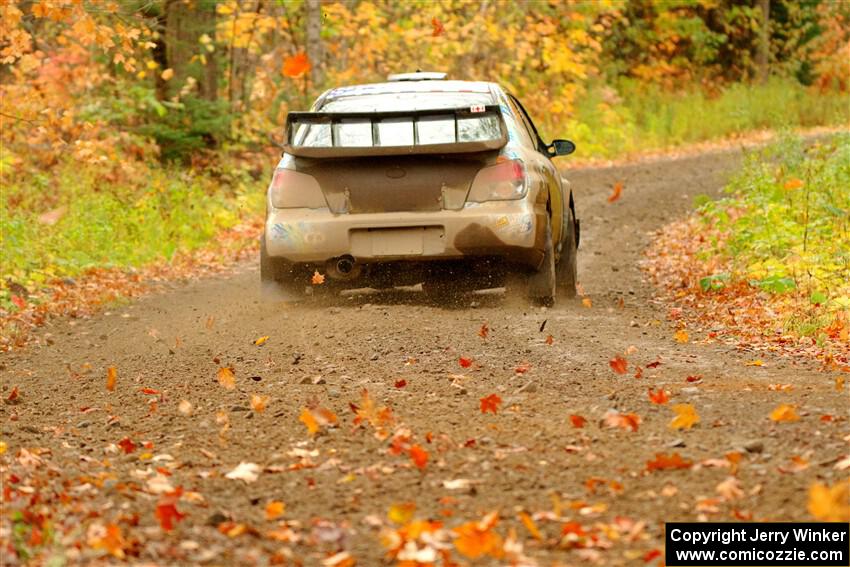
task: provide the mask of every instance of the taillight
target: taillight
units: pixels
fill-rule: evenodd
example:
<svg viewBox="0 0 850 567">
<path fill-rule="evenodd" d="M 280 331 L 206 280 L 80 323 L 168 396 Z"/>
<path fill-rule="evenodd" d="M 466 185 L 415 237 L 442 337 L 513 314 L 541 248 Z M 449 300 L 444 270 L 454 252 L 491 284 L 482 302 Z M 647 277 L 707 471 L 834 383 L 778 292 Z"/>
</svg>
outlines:
<svg viewBox="0 0 850 567">
<path fill-rule="evenodd" d="M 317 180 L 312 176 L 287 169 L 276 169 L 269 188 L 269 193 L 272 206 L 276 208 L 310 208 L 315 209 L 327 207 L 327 203 Z"/>
<path fill-rule="evenodd" d="M 499 200 L 515 200 L 524 197 L 527 191 L 525 167 L 520 160 L 507 160 L 484 168 L 479 171 L 474 179 L 467 200 L 474 202 L 481 202 Z"/>
</svg>

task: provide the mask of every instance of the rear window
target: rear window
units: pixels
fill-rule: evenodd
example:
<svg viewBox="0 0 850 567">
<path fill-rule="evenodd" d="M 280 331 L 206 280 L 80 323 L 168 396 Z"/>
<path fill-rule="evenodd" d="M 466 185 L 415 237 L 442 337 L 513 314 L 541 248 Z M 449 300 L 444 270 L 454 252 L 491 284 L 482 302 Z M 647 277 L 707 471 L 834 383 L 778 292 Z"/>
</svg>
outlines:
<svg viewBox="0 0 850 567">
<path fill-rule="evenodd" d="M 456 120 L 453 114 L 436 115 L 418 119 L 398 117 L 376 120 L 373 127 L 372 120 L 358 118 L 344 119 L 332 124 L 300 124 L 293 133 L 293 141 L 297 146 L 320 147 L 383 147 L 424 145 L 493 140 L 501 137 L 500 123 L 497 117 L 491 114 L 478 117 L 467 117 Z M 372 112 L 432 110 L 449 109 L 493 104 L 493 97 L 486 93 L 470 93 L 450 92 L 408 93 L 387 93 L 345 97 L 329 101 L 319 109 L 323 112 Z"/>
</svg>

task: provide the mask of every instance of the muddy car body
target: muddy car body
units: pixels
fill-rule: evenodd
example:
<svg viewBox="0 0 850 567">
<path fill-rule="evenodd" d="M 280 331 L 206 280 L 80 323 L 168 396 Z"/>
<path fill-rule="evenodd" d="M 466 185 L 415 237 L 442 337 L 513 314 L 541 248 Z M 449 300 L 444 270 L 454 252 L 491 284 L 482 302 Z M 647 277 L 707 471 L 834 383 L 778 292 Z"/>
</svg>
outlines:
<svg viewBox="0 0 850 567">
<path fill-rule="evenodd" d="M 500 286 L 510 276 L 532 299 L 551 304 L 558 290 L 569 297 L 575 294 L 576 260 L 579 232 L 571 190 L 550 158 L 572 152 L 575 146 L 563 139 L 545 145 L 519 101 L 494 83 L 439 80 L 427 74 L 412 74 L 390 82 L 331 89 L 318 98 L 310 112 L 292 112 L 288 115 L 284 151 L 268 190 L 266 221 L 261 254 L 261 279 L 300 294 L 316 271 L 325 276 L 324 287 L 386 287 L 423 282 L 425 290 L 444 290 L 448 287 L 480 288 Z"/>
</svg>

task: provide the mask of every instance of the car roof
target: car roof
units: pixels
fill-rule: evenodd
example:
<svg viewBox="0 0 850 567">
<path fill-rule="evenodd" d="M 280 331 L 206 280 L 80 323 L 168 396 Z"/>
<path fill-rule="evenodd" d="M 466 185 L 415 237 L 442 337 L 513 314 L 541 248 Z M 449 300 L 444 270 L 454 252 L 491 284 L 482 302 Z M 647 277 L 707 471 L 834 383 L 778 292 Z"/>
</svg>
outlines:
<svg viewBox="0 0 850 567">
<path fill-rule="evenodd" d="M 347 86 L 334 88 L 327 91 L 321 96 L 317 102 L 325 103 L 345 97 L 354 97 L 363 95 L 409 93 L 426 93 L 430 92 L 451 93 L 460 93 L 464 92 L 495 95 L 496 87 L 494 83 L 479 81 L 441 80 L 407 80 L 403 81 L 397 81 Z"/>
</svg>

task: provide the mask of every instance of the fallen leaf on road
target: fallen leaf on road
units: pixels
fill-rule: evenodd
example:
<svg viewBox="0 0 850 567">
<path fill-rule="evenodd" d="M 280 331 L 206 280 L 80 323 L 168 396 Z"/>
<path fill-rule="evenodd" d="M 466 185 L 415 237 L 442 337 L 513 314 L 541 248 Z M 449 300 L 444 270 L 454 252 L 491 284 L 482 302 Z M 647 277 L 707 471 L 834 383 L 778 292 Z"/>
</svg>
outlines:
<svg viewBox="0 0 850 567">
<path fill-rule="evenodd" d="M 395 381 L 394 386 L 396 388 L 404 388 L 407 384 L 406 380 L 402 379 Z"/>
<path fill-rule="evenodd" d="M 489 334 L 489 328 L 487 323 L 486 322 L 481 325 L 478 334 L 482 339 L 487 339 Z"/>
<path fill-rule="evenodd" d="M 117 379 L 117 371 L 116 367 L 112 366 L 107 369 L 106 387 L 108 391 L 113 391 L 115 387 Z"/>
<path fill-rule="evenodd" d="M 677 404 L 672 406 L 672 409 L 676 414 L 668 426 L 672 429 L 689 429 L 699 422 L 700 418 L 695 409 L 691 404 Z"/>
<path fill-rule="evenodd" d="M 626 374 L 628 364 L 626 359 L 620 356 L 617 356 L 609 361 L 609 365 L 614 372 L 618 374 Z"/>
<path fill-rule="evenodd" d="M 725 501 L 732 501 L 740 498 L 745 494 L 741 488 L 740 482 L 735 476 L 728 476 L 725 480 L 720 482 L 715 488 L 715 490 Z"/>
<path fill-rule="evenodd" d="M 533 519 L 528 513 L 524 512 L 520 512 L 518 516 L 521 521 L 533 538 L 539 541 L 543 539 L 539 529 Z"/>
<path fill-rule="evenodd" d="M 582 297 L 582 305 L 586 308 L 592 308 L 592 299 L 588 297 L 584 297 L 583 299 Z"/>
<path fill-rule="evenodd" d="M 265 510 L 265 518 L 270 521 L 274 520 L 282 516 L 285 510 L 285 504 L 280 501 L 271 501 L 266 504 Z"/>
<path fill-rule="evenodd" d="M 650 400 L 653 404 L 665 404 L 669 401 L 669 397 L 663 388 L 655 392 L 651 387 L 648 391 L 648 396 Z"/>
<path fill-rule="evenodd" d="M 411 502 L 405 502 L 401 503 L 391 504 L 387 514 L 389 520 L 397 524 L 407 524 L 412 519 L 416 509 L 415 503 Z"/>
<path fill-rule="evenodd" d="M 233 369 L 229 367 L 222 367 L 218 369 L 217 375 L 218 382 L 228 390 L 233 390 L 235 387 L 235 377 Z"/>
<path fill-rule="evenodd" d="M 95 549 L 104 550 L 117 559 L 125 559 L 125 554 L 124 549 L 128 543 L 123 537 L 121 528 L 115 524 L 108 524 L 105 526 L 92 526 L 89 531 L 88 542 L 89 546 Z"/>
<path fill-rule="evenodd" d="M 125 437 L 116 444 L 123 450 L 125 454 L 128 454 L 134 452 L 137 446 L 133 442 L 129 437 Z"/>
<path fill-rule="evenodd" d="M 192 403 L 187 400 L 181 400 L 178 405 L 178 410 L 182 415 L 186 416 L 190 416 L 193 412 L 193 407 Z"/>
<path fill-rule="evenodd" d="M 16 385 L 12 390 L 9 395 L 6 399 L 7 403 L 14 404 L 19 403 L 19 389 Z"/>
<path fill-rule="evenodd" d="M 689 343 L 689 335 L 687 331 L 683 329 L 679 329 L 674 335 L 675 340 L 679 343 Z"/>
<path fill-rule="evenodd" d="M 225 475 L 226 478 L 234 480 L 241 480 L 248 484 L 256 481 L 261 469 L 257 464 L 248 462 L 240 462 L 234 469 Z"/>
<path fill-rule="evenodd" d="M 321 427 L 335 424 L 338 420 L 337 416 L 331 411 L 324 408 L 319 408 L 311 409 L 307 407 L 303 407 L 299 419 L 307 428 L 310 435 L 314 435 Z"/>
<path fill-rule="evenodd" d="M 177 487 L 174 491 L 164 495 L 160 498 L 155 511 L 155 515 L 159 522 L 161 527 L 165 531 L 172 531 L 175 521 L 179 521 L 186 516 L 177 510 L 176 505 L 182 494 L 182 487 Z"/>
<path fill-rule="evenodd" d="M 420 469 L 424 469 L 427 464 L 429 457 L 428 452 L 419 445 L 413 445 L 409 448 L 408 453 L 415 466 Z"/>
<path fill-rule="evenodd" d="M 809 487 L 807 508 L 810 514 L 820 521 L 841 522 L 850 522 L 850 479 L 837 482 L 833 487 L 816 482 Z"/>
<path fill-rule="evenodd" d="M 503 400 L 496 394 L 492 394 L 485 397 L 480 398 L 480 405 L 481 413 L 486 413 L 489 411 L 494 414 L 497 414 L 499 407 Z"/>
<path fill-rule="evenodd" d="M 501 536 L 493 530 L 498 521 L 498 512 L 492 512 L 479 521 L 468 522 L 457 527 L 452 530 L 456 537 L 454 544 L 458 552 L 470 559 L 476 559 L 488 555 L 495 558 L 501 557 L 503 550 L 503 544 Z"/>
<path fill-rule="evenodd" d="M 449 490 L 463 490 L 468 488 L 471 486 L 471 482 L 469 479 L 465 479 L 461 478 L 461 479 L 446 480 L 442 482 L 443 487 Z"/>
<path fill-rule="evenodd" d="M 650 472 L 658 470 L 681 469 L 687 469 L 692 467 L 693 463 L 691 460 L 682 458 L 677 451 L 669 455 L 662 453 L 656 453 L 654 461 L 647 461 L 646 469 Z"/>
<path fill-rule="evenodd" d="M 459 361 L 460 366 L 464 368 L 468 368 L 473 364 L 473 360 L 469 358 L 460 357 L 458 363 Z"/>
<path fill-rule="evenodd" d="M 269 336 L 261 336 L 253 341 L 253 344 L 257 346 L 261 346 L 267 342 L 269 338 Z"/>
<path fill-rule="evenodd" d="M 746 366 L 763 367 L 765 364 L 762 360 L 758 359 L 756 360 L 750 361 L 745 363 Z"/>
<path fill-rule="evenodd" d="M 624 187 L 623 182 L 619 181 L 614 183 L 612 187 L 612 192 L 607 199 L 608 203 L 613 203 L 617 201 L 621 196 L 623 188 Z"/>
<path fill-rule="evenodd" d="M 554 337 L 550 334 L 551 335 L 547 335 L 547 337 L 544 342 L 548 345 L 552 345 L 554 341 Z"/>
<path fill-rule="evenodd" d="M 255 412 L 260 413 L 264 412 L 270 399 L 269 396 L 264 395 L 252 394 L 250 399 L 250 403 L 252 408 Z"/>
<path fill-rule="evenodd" d="M 583 428 L 587 421 L 585 418 L 579 415 L 571 414 L 570 419 L 571 423 L 574 428 Z"/>
<path fill-rule="evenodd" d="M 637 414 L 631 413 L 624 414 L 617 412 L 614 410 L 609 410 L 604 417 L 604 421 L 607 426 L 611 428 L 619 428 L 636 432 L 642 419 Z"/>
<path fill-rule="evenodd" d="M 770 413 L 770 419 L 775 422 L 795 422 L 800 420 L 799 416 L 796 412 L 796 406 L 787 404 L 780 404 Z"/>
</svg>

